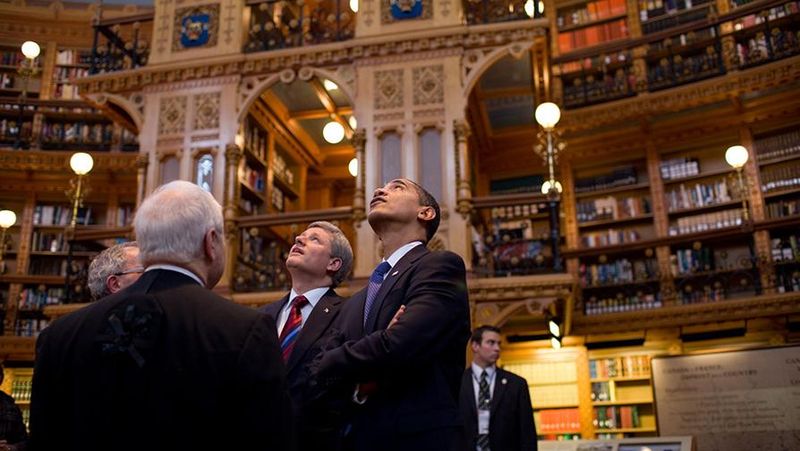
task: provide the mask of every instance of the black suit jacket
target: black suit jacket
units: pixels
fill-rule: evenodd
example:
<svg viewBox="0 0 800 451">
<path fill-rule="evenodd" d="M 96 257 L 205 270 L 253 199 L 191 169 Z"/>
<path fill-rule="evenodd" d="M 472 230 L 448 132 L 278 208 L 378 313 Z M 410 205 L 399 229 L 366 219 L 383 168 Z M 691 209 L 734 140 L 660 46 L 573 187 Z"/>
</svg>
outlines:
<svg viewBox="0 0 800 451">
<path fill-rule="evenodd" d="M 318 451 L 322 449 L 337 449 L 340 436 L 342 420 L 342 402 L 335 402 L 342 398 L 320 397 L 315 396 L 317 387 L 310 385 L 309 366 L 326 341 L 326 335 L 331 325 L 338 316 L 344 299 L 336 294 L 333 289 L 329 289 L 319 300 L 301 330 L 287 364 L 289 393 L 292 399 L 297 436 L 298 450 Z M 262 310 L 276 320 L 289 300 L 288 295 L 278 301 L 263 307 Z"/>
<path fill-rule="evenodd" d="M 38 338 L 31 407 L 31 443 L 34 450 L 81 450 L 270 449 L 281 450 L 290 449 L 290 406 L 274 323 L 269 316 L 235 304 L 211 292 L 186 275 L 167 270 L 147 271 L 133 286 L 53 322 Z"/>
<path fill-rule="evenodd" d="M 463 447 L 463 434 L 458 406 L 458 392 L 465 361 L 465 349 L 470 327 L 468 298 L 463 259 L 451 252 L 430 252 L 423 246 L 417 246 L 407 253 L 389 272 L 379 290 L 366 325 L 363 317 L 366 289 L 356 293 L 344 306 L 338 322 L 345 344 L 321 354 L 317 368 L 321 382 L 328 383 L 335 381 L 354 382 L 377 381 L 377 389 L 358 410 L 352 420 L 354 448 L 366 451 L 404 449 L 444 451 Z M 406 312 L 390 330 L 385 329 L 401 305 L 406 305 Z"/>
<path fill-rule="evenodd" d="M 530 396 L 527 381 L 523 378 L 497 367 L 493 392 L 490 403 L 489 437 L 490 449 L 500 451 L 533 451 L 537 449 L 537 439 Z M 475 450 L 478 433 L 478 421 L 472 369 L 468 367 L 462 377 L 460 402 L 462 414 L 465 420 L 465 427 L 470 451 Z"/>
</svg>

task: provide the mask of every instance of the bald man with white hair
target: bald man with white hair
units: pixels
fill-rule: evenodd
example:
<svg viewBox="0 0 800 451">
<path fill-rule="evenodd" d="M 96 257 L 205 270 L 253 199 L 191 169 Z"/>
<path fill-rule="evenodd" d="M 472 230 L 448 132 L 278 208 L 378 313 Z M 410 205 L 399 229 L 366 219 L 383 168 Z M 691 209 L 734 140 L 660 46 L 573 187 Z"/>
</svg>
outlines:
<svg viewBox="0 0 800 451">
<path fill-rule="evenodd" d="M 160 187 L 139 206 L 134 223 L 141 261 L 145 269 L 138 281 L 121 291 L 53 322 L 38 338 L 31 407 L 31 444 L 34 450 L 156 450 L 199 449 L 220 450 L 291 449 L 291 411 L 275 324 L 270 316 L 235 304 L 209 291 L 219 282 L 225 268 L 225 248 L 221 207 L 212 196 L 193 183 L 178 180 Z"/>
</svg>

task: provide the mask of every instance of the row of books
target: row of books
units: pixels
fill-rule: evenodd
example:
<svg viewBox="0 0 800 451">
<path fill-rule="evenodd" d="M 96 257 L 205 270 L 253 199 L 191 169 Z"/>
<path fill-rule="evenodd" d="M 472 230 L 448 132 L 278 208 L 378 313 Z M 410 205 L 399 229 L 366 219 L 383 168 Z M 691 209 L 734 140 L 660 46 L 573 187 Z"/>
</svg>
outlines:
<svg viewBox="0 0 800 451">
<path fill-rule="evenodd" d="M 609 228 L 608 230 L 581 234 L 581 243 L 584 248 L 591 248 L 615 245 L 639 241 L 641 237 L 638 231 L 634 229 L 625 229 Z"/>
<path fill-rule="evenodd" d="M 37 337 L 41 331 L 49 325 L 49 320 L 43 319 L 18 319 L 15 328 L 15 335 L 23 337 Z M 24 413 L 27 409 L 22 412 Z"/>
<path fill-rule="evenodd" d="M 571 409 L 554 409 L 542 410 L 538 412 L 538 417 L 536 425 L 537 433 L 544 434 L 549 432 L 578 431 L 581 429 L 580 422 L 580 416 L 579 409 L 575 408 Z"/>
<path fill-rule="evenodd" d="M 595 45 L 612 40 L 624 38 L 628 36 L 628 31 L 626 19 L 620 19 L 614 21 L 566 32 L 560 32 L 558 36 L 559 50 L 563 53 L 589 46 Z"/>
<path fill-rule="evenodd" d="M 709 206 L 732 201 L 726 178 L 713 181 L 688 185 L 682 184 L 666 192 L 665 198 L 669 212 Z"/>
<path fill-rule="evenodd" d="M 484 243 L 488 245 L 498 245 L 511 242 L 518 240 L 532 240 L 542 238 L 542 235 L 537 236 L 537 232 L 532 221 L 528 219 L 514 220 L 508 220 L 502 221 L 498 219 L 493 222 L 491 229 L 484 237 Z"/>
<path fill-rule="evenodd" d="M 592 401 L 610 401 L 612 400 L 610 384 L 607 382 L 591 382 L 591 390 L 590 397 Z"/>
<path fill-rule="evenodd" d="M 24 59 L 25 61 L 25 56 L 18 49 L 13 51 L 4 51 L 0 52 L 0 65 L 7 66 L 18 66 Z"/>
<path fill-rule="evenodd" d="M 658 276 L 658 268 L 657 261 L 652 258 L 641 260 L 636 260 L 632 262 L 626 258 L 622 258 L 613 262 L 602 264 L 581 264 L 579 270 L 579 280 L 582 287 L 586 288 L 613 284 L 652 280 Z"/>
<path fill-rule="evenodd" d="M 766 208 L 767 218 L 778 218 L 797 215 L 800 214 L 800 200 L 781 200 L 767 203 Z"/>
<path fill-rule="evenodd" d="M 264 191 L 265 185 L 265 178 L 264 171 L 254 168 L 249 165 L 245 164 L 242 170 L 241 179 L 242 182 L 247 185 L 253 190 L 260 193 Z"/>
<path fill-rule="evenodd" d="M 285 208 L 285 195 L 282 190 L 275 186 L 273 186 L 271 192 L 271 205 L 278 211 L 284 212 Z"/>
<path fill-rule="evenodd" d="M 689 249 L 677 249 L 670 257 L 671 271 L 673 276 L 683 275 L 714 270 L 715 266 L 714 252 L 711 248 L 706 246 L 699 249 L 687 248 Z"/>
<path fill-rule="evenodd" d="M 627 197 L 617 198 L 613 196 L 608 196 L 587 201 L 581 201 L 576 204 L 577 216 L 578 223 L 602 220 L 621 219 L 638 217 L 652 212 L 649 199 L 643 196 Z"/>
<path fill-rule="evenodd" d="M 274 175 L 286 182 L 287 184 L 292 185 L 294 184 L 294 173 L 291 167 L 289 166 L 284 158 L 276 152 L 273 154 L 272 165 Z"/>
<path fill-rule="evenodd" d="M 67 272 L 67 262 L 66 258 L 33 258 L 30 263 L 28 274 L 37 275 L 66 276 Z"/>
<path fill-rule="evenodd" d="M 628 355 L 609 358 L 590 359 L 589 363 L 590 379 L 601 379 L 623 377 L 650 377 L 650 357 L 647 355 Z"/>
<path fill-rule="evenodd" d="M 594 21 L 625 14 L 626 10 L 626 4 L 625 0 L 595 0 L 573 9 L 558 9 L 557 24 L 558 28 L 589 23 Z"/>
<path fill-rule="evenodd" d="M 503 368 L 525 378 L 530 385 L 545 384 L 563 384 L 577 381 L 577 370 L 574 361 L 563 361 L 561 362 L 522 362 L 504 365 Z M 535 398 L 532 402 L 536 403 Z"/>
<path fill-rule="evenodd" d="M 798 235 L 793 234 L 782 238 L 773 238 L 771 241 L 771 250 L 772 260 L 775 262 L 796 262 L 800 261 L 800 246 L 798 243 Z"/>
<path fill-rule="evenodd" d="M 781 5 L 770 8 L 766 12 L 762 11 L 756 14 L 745 16 L 735 22 L 734 26 L 734 30 L 741 30 L 770 21 L 800 12 L 800 2 L 796 1 L 790 1 Z"/>
<path fill-rule="evenodd" d="M 66 225 L 70 223 L 72 214 L 71 207 L 64 205 L 47 205 L 39 204 L 34 207 L 33 225 Z M 76 219 L 77 224 L 85 225 L 94 224 L 94 220 L 91 206 L 78 208 L 78 215 Z"/>
<path fill-rule="evenodd" d="M 606 407 L 595 407 L 594 412 L 593 425 L 598 429 L 639 428 L 641 425 L 638 406 L 610 406 Z"/>
<path fill-rule="evenodd" d="M 53 99 L 72 100 L 76 100 L 80 99 L 79 91 L 78 86 L 70 84 L 57 84 L 53 92 Z"/>
<path fill-rule="evenodd" d="M 668 229 L 669 236 L 674 236 L 701 232 L 737 226 L 743 224 L 742 209 L 733 209 L 716 212 L 679 218 L 674 225 L 671 224 Z"/>
<path fill-rule="evenodd" d="M 12 381 L 9 395 L 13 397 L 17 402 L 23 401 L 30 401 L 31 397 L 32 379 L 30 378 L 21 378 L 15 377 Z"/>
<path fill-rule="evenodd" d="M 761 173 L 762 190 L 766 192 L 771 191 L 778 190 L 800 186 L 800 165 L 790 165 L 765 168 Z"/>
<path fill-rule="evenodd" d="M 792 131 L 778 135 L 762 138 L 756 141 L 754 146 L 757 154 L 761 160 L 766 160 L 786 157 L 800 154 L 800 130 L 792 130 Z"/>
<path fill-rule="evenodd" d="M 56 65 L 91 64 L 92 55 L 90 51 L 83 51 L 72 49 L 65 49 L 57 52 L 56 59 Z"/>
<path fill-rule="evenodd" d="M 109 123 L 97 123 L 91 124 L 83 122 L 54 122 L 46 121 L 42 126 L 41 137 L 45 140 L 59 141 L 69 143 L 110 143 L 113 138 L 113 124 Z"/>
<path fill-rule="evenodd" d="M 255 119 L 249 117 L 245 124 L 244 131 L 244 147 L 247 149 L 262 161 L 266 161 L 268 152 L 268 132 L 262 128 Z"/>
<path fill-rule="evenodd" d="M 642 22 L 642 30 L 643 34 L 650 34 L 669 29 L 680 25 L 692 23 L 706 19 L 709 15 L 715 12 L 715 6 L 712 4 L 705 7 L 685 10 L 678 13 L 676 9 L 673 13 L 666 12 L 659 15 L 650 16 L 648 20 Z"/>
<path fill-rule="evenodd" d="M 491 209 L 491 219 L 521 218 L 547 211 L 547 204 L 542 203 L 542 204 L 533 203 L 531 204 L 518 205 L 501 207 L 495 207 Z"/>
<path fill-rule="evenodd" d="M 2 119 L 0 122 L 0 137 L 12 138 L 16 138 L 19 132 L 19 129 L 15 120 Z M 32 128 L 32 123 L 28 121 L 29 122 L 23 122 L 22 133 L 22 137 L 30 137 Z"/>
<path fill-rule="evenodd" d="M 68 250 L 68 242 L 61 233 L 48 233 L 35 230 L 32 236 L 32 251 L 59 252 Z"/>
<path fill-rule="evenodd" d="M 560 63 L 560 67 L 561 75 L 593 69 L 605 71 L 605 67 L 613 64 L 614 63 L 624 63 L 630 60 L 629 54 L 623 51 L 615 54 L 598 56 L 593 58 L 589 57 L 577 60 Z"/>
<path fill-rule="evenodd" d="M 678 158 L 662 161 L 660 164 L 660 171 L 662 179 L 667 180 L 673 180 L 691 176 L 698 175 L 700 170 L 699 162 L 697 159 L 683 157 L 685 158 Z"/>
<path fill-rule="evenodd" d="M 677 293 L 678 301 L 684 305 L 705 303 L 722 301 L 727 298 L 725 288 L 719 284 L 707 284 L 702 286 L 702 289 L 697 289 L 693 286 L 688 286 L 687 289 L 679 289 Z"/>
<path fill-rule="evenodd" d="M 66 293 L 64 287 L 47 287 L 42 285 L 36 288 L 24 288 L 20 294 L 20 298 L 18 304 L 18 308 L 22 310 L 38 310 L 47 305 L 60 304 L 65 297 Z"/>
<path fill-rule="evenodd" d="M 604 297 L 592 296 L 585 300 L 584 311 L 586 315 L 595 315 L 615 313 L 653 309 L 662 307 L 661 293 L 646 293 L 638 290 L 635 294 L 627 295 L 620 293 L 615 296 Z"/>
<path fill-rule="evenodd" d="M 637 175 L 637 171 L 635 166 L 626 166 L 615 169 L 610 173 L 588 178 L 584 178 L 576 180 L 575 185 L 575 189 L 577 193 L 581 193 L 590 192 L 630 185 L 636 184 L 638 180 Z"/>
<path fill-rule="evenodd" d="M 76 79 L 85 77 L 89 75 L 89 68 L 73 67 L 59 67 L 54 70 L 54 81 L 59 84 L 70 83 Z"/>
<path fill-rule="evenodd" d="M 674 14 L 680 11 L 687 10 L 700 5 L 708 3 L 713 0 L 639 0 L 639 5 L 640 19 L 642 22 L 667 14 Z"/>
<path fill-rule="evenodd" d="M 12 74 L 8 73 L 0 73 L 0 89 L 14 89 L 16 77 Z"/>
</svg>

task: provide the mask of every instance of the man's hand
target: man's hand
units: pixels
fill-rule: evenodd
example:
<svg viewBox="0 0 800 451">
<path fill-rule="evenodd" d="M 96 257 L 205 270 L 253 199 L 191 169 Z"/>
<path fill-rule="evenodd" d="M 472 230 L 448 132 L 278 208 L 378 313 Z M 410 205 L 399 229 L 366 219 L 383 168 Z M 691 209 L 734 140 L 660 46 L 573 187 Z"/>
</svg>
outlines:
<svg viewBox="0 0 800 451">
<path fill-rule="evenodd" d="M 406 305 L 401 305 L 397 312 L 395 314 L 387 327 L 387 329 L 391 328 L 399 319 L 404 313 L 406 309 Z"/>
</svg>

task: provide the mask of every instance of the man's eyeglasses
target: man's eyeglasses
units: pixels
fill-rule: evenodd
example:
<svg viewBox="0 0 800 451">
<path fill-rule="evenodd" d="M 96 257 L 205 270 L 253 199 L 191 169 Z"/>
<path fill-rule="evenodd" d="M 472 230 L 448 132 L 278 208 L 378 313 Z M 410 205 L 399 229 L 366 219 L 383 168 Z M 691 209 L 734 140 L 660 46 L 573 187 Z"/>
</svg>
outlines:
<svg viewBox="0 0 800 451">
<path fill-rule="evenodd" d="M 145 272 L 143 267 L 135 267 L 121 272 L 115 273 L 112 275 L 119 276 L 129 274 L 141 273 Z"/>
</svg>

